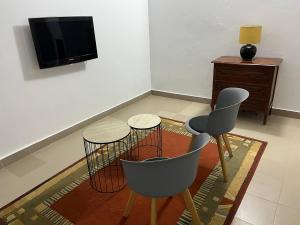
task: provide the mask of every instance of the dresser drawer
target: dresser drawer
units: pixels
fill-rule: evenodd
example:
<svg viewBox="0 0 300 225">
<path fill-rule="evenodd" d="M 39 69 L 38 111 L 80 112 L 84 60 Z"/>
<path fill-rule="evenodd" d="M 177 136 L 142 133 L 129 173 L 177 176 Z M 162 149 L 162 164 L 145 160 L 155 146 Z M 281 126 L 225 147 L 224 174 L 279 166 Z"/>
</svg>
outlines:
<svg viewBox="0 0 300 225">
<path fill-rule="evenodd" d="M 216 98 L 217 100 L 217 96 L 222 89 L 230 87 L 237 87 L 245 89 L 249 91 L 249 96 L 247 100 L 242 104 L 244 109 L 253 108 L 255 112 L 256 111 L 262 111 L 268 106 L 269 100 L 269 91 L 266 87 L 262 86 L 256 86 L 247 84 L 233 83 L 216 81 L 215 80 L 214 85 L 213 100 L 214 102 Z"/>
<path fill-rule="evenodd" d="M 215 75 L 214 79 L 217 81 L 226 81 L 244 83 L 250 84 L 249 83 L 262 86 L 268 86 L 272 83 L 274 74 L 274 68 L 272 67 L 266 67 L 260 66 L 262 67 L 245 66 L 220 65 L 216 64 L 218 65 L 215 65 Z"/>
</svg>

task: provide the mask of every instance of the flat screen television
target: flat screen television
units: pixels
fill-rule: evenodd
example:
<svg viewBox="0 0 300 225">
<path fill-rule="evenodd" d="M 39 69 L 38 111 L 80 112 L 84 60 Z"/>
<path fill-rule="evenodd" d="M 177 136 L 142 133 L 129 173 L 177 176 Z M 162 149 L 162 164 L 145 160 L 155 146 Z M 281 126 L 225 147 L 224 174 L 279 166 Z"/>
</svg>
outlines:
<svg viewBox="0 0 300 225">
<path fill-rule="evenodd" d="M 88 60 L 93 59 L 98 57 L 94 31 L 93 21 L 93 17 L 48 17 L 46 18 L 29 18 L 29 24 L 40 68 L 42 69 L 52 67 L 75 63 Z"/>
</svg>

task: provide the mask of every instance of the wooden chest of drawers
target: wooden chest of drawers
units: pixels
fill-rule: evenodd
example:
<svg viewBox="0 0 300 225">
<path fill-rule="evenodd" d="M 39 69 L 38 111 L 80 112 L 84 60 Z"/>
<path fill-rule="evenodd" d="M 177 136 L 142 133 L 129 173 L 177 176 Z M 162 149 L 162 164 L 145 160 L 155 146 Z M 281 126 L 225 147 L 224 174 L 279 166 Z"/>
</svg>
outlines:
<svg viewBox="0 0 300 225">
<path fill-rule="evenodd" d="M 258 112 L 264 113 L 264 124 L 266 124 L 267 118 L 271 112 L 279 66 L 283 59 L 275 58 L 256 58 L 251 62 L 243 62 L 240 57 L 228 56 L 223 56 L 211 62 L 214 63 L 213 85 L 211 107 L 215 105 L 218 94 L 221 90 L 227 87 L 239 87 L 248 90 L 250 94 L 248 99 L 240 106 L 242 110 Z"/>
</svg>

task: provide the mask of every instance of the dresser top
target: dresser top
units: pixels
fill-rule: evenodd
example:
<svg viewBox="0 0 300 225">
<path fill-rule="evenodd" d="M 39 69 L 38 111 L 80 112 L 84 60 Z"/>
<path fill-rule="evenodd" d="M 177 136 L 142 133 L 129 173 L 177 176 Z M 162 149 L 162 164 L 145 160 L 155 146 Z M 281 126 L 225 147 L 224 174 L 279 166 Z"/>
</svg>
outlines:
<svg viewBox="0 0 300 225">
<path fill-rule="evenodd" d="M 230 64 L 243 65 L 247 65 L 266 66 L 279 66 L 282 61 L 282 59 L 280 58 L 268 58 L 256 57 L 251 61 L 243 61 L 240 57 L 234 56 L 222 56 L 212 61 L 212 63 L 223 64 Z"/>
</svg>

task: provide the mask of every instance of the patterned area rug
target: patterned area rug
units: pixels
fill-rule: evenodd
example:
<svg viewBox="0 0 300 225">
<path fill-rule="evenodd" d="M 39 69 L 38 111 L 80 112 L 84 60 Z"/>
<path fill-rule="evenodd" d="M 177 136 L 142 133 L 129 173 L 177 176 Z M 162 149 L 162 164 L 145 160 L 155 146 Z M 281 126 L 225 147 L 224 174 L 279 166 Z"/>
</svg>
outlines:
<svg viewBox="0 0 300 225">
<path fill-rule="evenodd" d="M 121 217 L 129 195 L 129 190 L 127 186 L 119 192 L 107 194 L 95 192 L 89 185 L 89 178 L 85 158 L 74 164 L 0 210 L 0 224 L 19 225 L 41 224 L 46 225 L 54 224 L 59 225 L 77 224 L 84 225 L 150 225 L 150 199 L 138 196 L 128 220 Z M 223 183 L 222 172 L 218 158 L 217 146 L 214 139 L 201 151 L 197 178 L 190 189 L 201 220 L 206 225 L 229 225 L 232 221 L 266 146 L 266 142 L 231 134 L 229 140 L 235 156 L 231 159 L 226 151 L 225 156 L 228 168 L 229 182 Z M 184 123 L 163 119 L 163 155 L 169 157 L 181 155 L 186 152 L 192 136 L 184 129 Z M 184 225 L 191 224 L 191 214 L 185 210 L 183 200 L 178 196 L 158 200 L 158 225 Z"/>
</svg>

